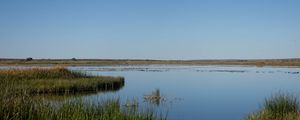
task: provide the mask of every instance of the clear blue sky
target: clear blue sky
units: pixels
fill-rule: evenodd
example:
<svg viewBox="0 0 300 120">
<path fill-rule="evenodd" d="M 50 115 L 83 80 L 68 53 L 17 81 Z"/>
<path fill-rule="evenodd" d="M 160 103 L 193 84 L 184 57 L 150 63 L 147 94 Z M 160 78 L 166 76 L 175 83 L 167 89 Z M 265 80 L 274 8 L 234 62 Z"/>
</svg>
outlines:
<svg viewBox="0 0 300 120">
<path fill-rule="evenodd" d="M 254 58 L 291 58 L 300 57 L 300 0 L 196 0 L 192 1 L 186 0 L 134 0 L 60 0 L 0 0 L 0 57 L 13 58 L 23 58 L 27 57 L 40 58 L 120 58 L 143 59 L 233 59 L 241 58 L 243 59 Z"/>
</svg>

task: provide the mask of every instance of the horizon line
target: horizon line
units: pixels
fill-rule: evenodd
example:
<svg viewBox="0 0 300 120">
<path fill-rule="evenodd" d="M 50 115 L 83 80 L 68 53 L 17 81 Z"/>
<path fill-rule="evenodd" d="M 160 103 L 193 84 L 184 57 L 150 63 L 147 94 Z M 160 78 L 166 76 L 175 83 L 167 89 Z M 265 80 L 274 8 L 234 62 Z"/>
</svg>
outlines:
<svg viewBox="0 0 300 120">
<path fill-rule="evenodd" d="M 157 59 L 139 58 L 78 58 L 72 57 L 74 58 L 33 58 L 33 60 L 71 60 L 75 58 L 77 60 L 103 60 L 101 61 L 110 60 L 115 60 L 113 61 L 119 60 L 123 60 L 136 61 L 134 60 L 141 61 L 143 60 L 148 61 L 197 61 L 197 60 L 199 61 L 204 60 L 202 61 L 209 60 L 300 60 L 300 57 L 290 58 L 250 58 L 246 59 L 240 58 L 227 58 L 209 59 Z M 5 58 L 7 57 L 1 58 L 0 56 L 0 60 L 26 60 L 27 58 L 31 58 L 33 57 L 21 58 Z"/>
</svg>

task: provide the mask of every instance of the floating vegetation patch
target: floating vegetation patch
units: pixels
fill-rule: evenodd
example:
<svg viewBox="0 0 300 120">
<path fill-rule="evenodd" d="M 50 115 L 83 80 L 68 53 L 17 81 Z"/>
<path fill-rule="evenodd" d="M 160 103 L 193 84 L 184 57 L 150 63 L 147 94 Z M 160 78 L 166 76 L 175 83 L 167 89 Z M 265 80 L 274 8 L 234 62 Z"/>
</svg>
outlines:
<svg viewBox="0 0 300 120">
<path fill-rule="evenodd" d="M 148 95 L 144 95 L 144 101 L 148 102 L 152 104 L 154 104 L 158 106 L 163 103 L 163 104 L 168 103 L 172 103 L 174 102 L 183 100 L 182 98 L 174 97 L 167 96 L 161 95 L 161 93 L 160 89 L 154 89 L 156 90 L 152 91 L 152 93 Z"/>
</svg>

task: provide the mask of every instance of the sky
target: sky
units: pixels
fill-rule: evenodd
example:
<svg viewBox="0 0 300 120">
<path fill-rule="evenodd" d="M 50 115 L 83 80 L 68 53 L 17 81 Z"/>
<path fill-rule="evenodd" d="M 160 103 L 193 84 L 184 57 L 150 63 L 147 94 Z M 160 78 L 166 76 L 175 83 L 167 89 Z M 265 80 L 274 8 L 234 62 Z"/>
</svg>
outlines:
<svg viewBox="0 0 300 120">
<path fill-rule="evenodd" d="M 24 58 L 28 57 L 39 58 L 54 58 L 58 59 L 81 58 L 118 59 L 227 59 L 300 58 L 300 0 L 0 0 L 0 58 Z"/>
</svg>

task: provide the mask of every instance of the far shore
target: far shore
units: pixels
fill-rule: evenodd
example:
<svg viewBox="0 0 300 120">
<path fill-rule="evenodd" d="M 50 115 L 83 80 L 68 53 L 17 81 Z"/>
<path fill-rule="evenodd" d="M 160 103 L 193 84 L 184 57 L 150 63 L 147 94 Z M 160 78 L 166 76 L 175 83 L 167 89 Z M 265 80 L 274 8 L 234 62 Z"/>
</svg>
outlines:
<svg viewBox="0 0 300 120">
<path fill-rule="evenodd" d="M 286 59 L 229 59 L 207 60 L 163 60 L 141 59 L 75 59 L 77 58 L 69 59 L 18 59 L 14 59 L 0 58 L 0 65 L 140 65 L 157 64 L 178 65 L 248 65 L 261 66 L 259 67 L 266 66 L 291 66 L 300 67 L 300 58 Z"/>
</svg>

